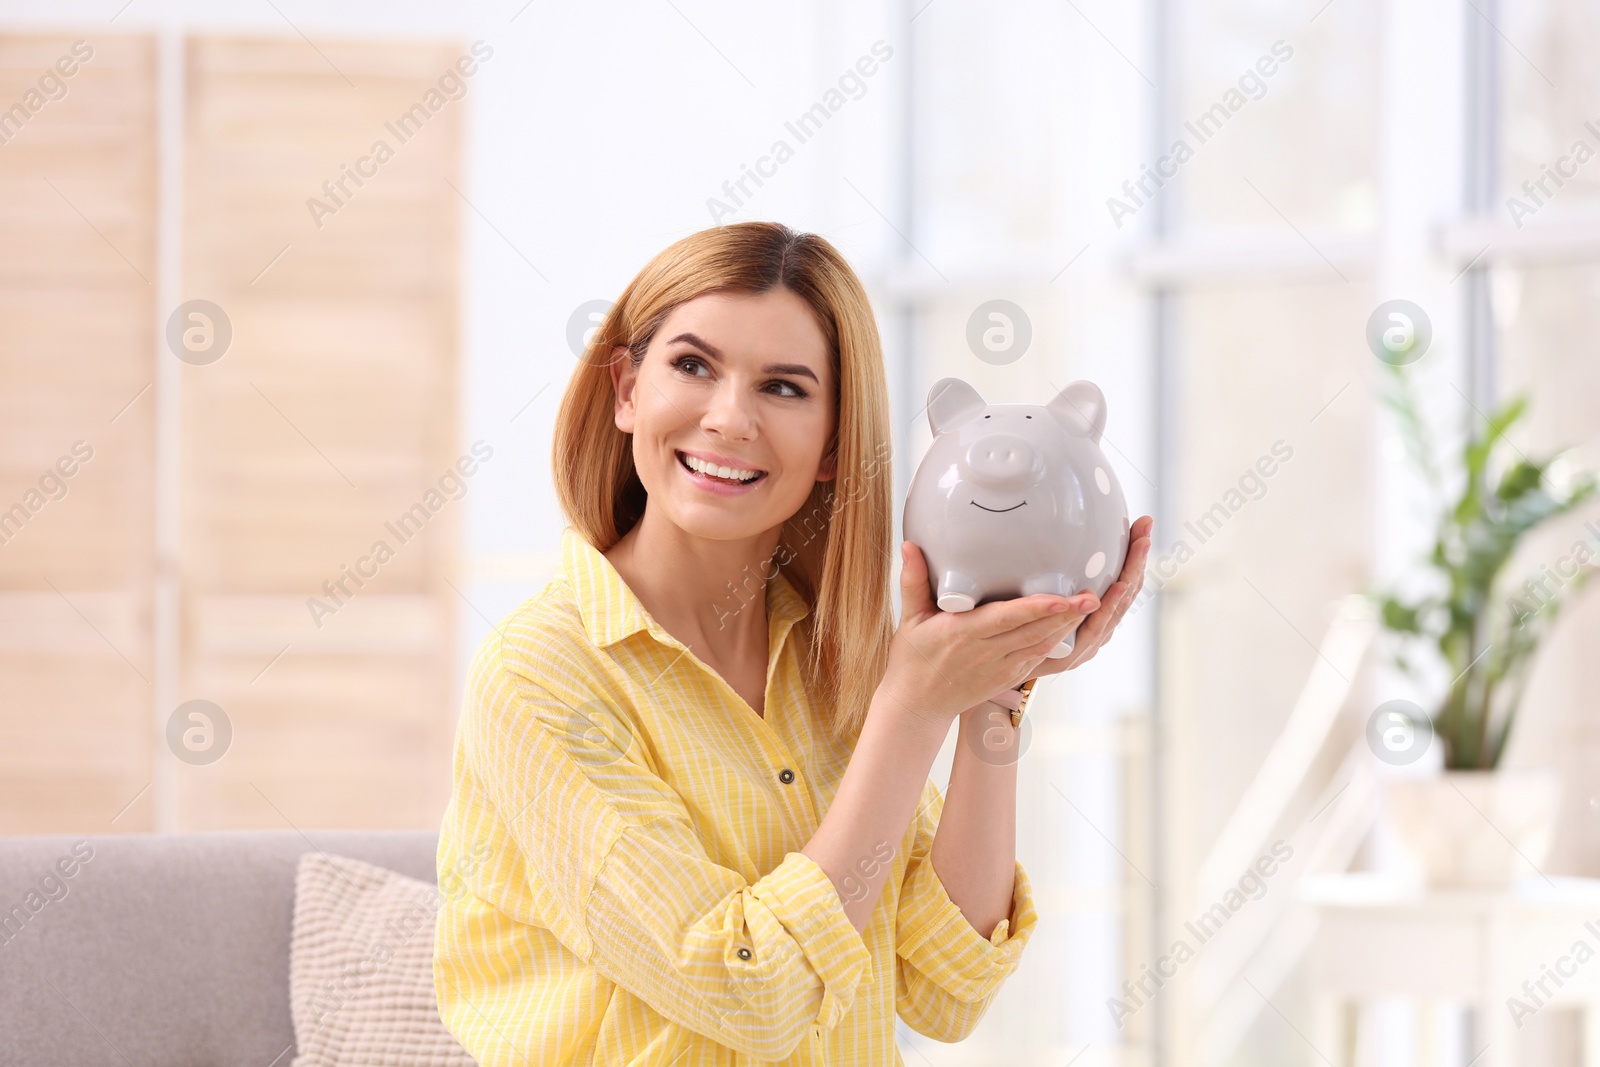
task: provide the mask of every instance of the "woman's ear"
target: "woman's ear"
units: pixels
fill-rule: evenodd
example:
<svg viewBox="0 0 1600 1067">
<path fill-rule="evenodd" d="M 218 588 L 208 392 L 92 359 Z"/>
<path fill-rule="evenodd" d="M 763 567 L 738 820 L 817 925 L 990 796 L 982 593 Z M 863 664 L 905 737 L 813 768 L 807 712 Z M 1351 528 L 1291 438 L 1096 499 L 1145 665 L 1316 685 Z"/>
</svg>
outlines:
<svg viewBox="0 0 1600 1067">
<path fill-rule="evenodd" d="M 828 481 L 834 479 L 837 473 L 837 443 L 831 445 L 829 450 L 821 459 L 816 477 L 817 481 Z"/>
<path fill-rule="evenodd" d="M 612 360 L 608 368 L 614 389 L 614 422 L 618 430 L 625 433 L 633 433 L 635 415 L 634 392 L 637 379 L 638 369 L 631 358 L 631 352 L 627 346 L 617 345 L 612 348 Z"/>
</svg>

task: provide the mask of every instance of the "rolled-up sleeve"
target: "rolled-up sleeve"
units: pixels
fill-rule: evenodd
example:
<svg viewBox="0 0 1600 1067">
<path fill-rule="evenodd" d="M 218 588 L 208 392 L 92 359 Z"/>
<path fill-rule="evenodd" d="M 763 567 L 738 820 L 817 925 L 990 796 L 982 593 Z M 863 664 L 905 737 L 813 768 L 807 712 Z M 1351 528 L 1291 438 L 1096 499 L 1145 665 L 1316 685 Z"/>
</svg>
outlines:
<svg viewBox="0 0 1600 1067">
<path fill-rule="evenodd" d="M 813 1026 L 832 1028 L 851 1006 L 861 983 L 872 981 L 871 956 L 827 874 L 803 852 L 788 852 L 778 866 L 754 882 L 710 859 L 680 796 L 651 769 L 646 747 L 602 700 L 589 700 L 500 668 L 485 672 L 462 722 L 468 757 L 486 799 L 516 844 L 537 911 L 565 948 L 667 1019 L 757 1059 L 783 1059 L 795 1049 Z"/>
<path fill-rule="evenodd" d="M 986 939 L 976 931 L 949 896 L 934 867 L 930 854 L 944 798 L 930 779 L 919 812 L 916 835 L 902 883 L 896 914 L 896 1011 L 916 1032 L 943 1042 L 963 1041 L 976 1027 L 1006 979 L 1015 971 L 1037 921 L 1030 880 L 1020 861 L 1015 862 L 1011 910 Z"/>
</svg>

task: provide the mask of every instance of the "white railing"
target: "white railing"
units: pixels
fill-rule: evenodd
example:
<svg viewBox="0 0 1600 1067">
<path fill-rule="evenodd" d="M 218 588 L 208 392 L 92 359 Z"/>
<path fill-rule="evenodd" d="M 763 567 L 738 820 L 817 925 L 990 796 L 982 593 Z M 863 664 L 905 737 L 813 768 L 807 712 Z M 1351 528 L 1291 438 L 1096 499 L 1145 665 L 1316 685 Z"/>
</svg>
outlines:
<svg viewBox="0 0 1600 1067">
<path fill-rule="evenodd" d="M 1314 820 L 1302 835 L 1302 850 L 1283 874 L 1283 883 L 1236 918 L 1196 964 L 1197 1005 L 1204 1012 L 1197 1044 L 1200 1064 L 1211 1067 L 1228 1062 L 1261 1011 L 1300 961 L 1317 928 L 1313 910 L 1295 897 L 1290 880 L 1304 873 L 1346 870 L 1378 816 L 1379 793 L 1364 740 L 1357 739 L 1312 809 Z"/>
<path fill-rule="evenodd" d="M 1204 1067 L 1225 1063 L 1234 1053 L 1256 1018 L 1302 957 L 1315 931 L 1315 917 L 1308 907 L 1296 902 L 1290 885 L 1303 872 L 1346 869 L 1377 816 L 1377 791 L 1360 729 L 1330 776 L 1315 782 L 1328 763 L 1328 748 L 1353 732 L 1336 730 L 1349 704 L 1350 692 L 1376 632 L 1376 618 L 1369 601 L 1358 594 L 1342 598 L 1288 719 L 1198 871 L 1195 900 L 1218 901 L 1258 857 L 1268 852 L 1277 835 L 1296 838 L 1295 854 L 1264 895 L 1233 916 L 1197 959 L 1192 988 L 1197 1060 Z M 1293 830 L 1283 830 L 1299 798 L 1310 796 Z"/>
<path fill-rule="evenodd" d="M 1360 594 L 1344 597 L 1313 662 L 1308 678 L 1284 726 L 1198 871 L 1196 891 L 1198 900 L 1214 900 L 1223 893 L 1258 856 L 1297 793 L 1301 791 L 1338 718 L 1375 631 L 1376 621 L 1370 604 Z"/>
</svg>

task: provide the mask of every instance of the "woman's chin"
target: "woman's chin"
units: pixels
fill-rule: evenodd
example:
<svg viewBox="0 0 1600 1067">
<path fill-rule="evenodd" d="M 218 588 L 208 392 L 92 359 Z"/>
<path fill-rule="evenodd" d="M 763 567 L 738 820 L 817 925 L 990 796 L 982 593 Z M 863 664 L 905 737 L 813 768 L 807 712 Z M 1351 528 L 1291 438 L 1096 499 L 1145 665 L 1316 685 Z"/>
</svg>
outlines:
<svg viewBox="0 0 1600 1067">
<path fill-rule="evenodd" d="M 779 523 L 771 523 L 752 515 L 717 514 L 715 508 L 699 505 L 678 510 L 671 518 L 672 523 L 688 535 L 709 540 L 728 541 L 737 541 L 763 534 Z"/>
<path fill-rule="evenodd" d="M 656 494 L 649 497 L 653 504 L 660 501 L 666 504 L 664 517 L 686 534 L 710 540 L 737 541 L 761 535 L 781 525 L 795 509 L 779 515 L 771 506 L 753 506 L 750 501 L 737 498 L 716 497 L 708 499 L 685 499 L 683 494 L 664 502 Z"/>
</svg>

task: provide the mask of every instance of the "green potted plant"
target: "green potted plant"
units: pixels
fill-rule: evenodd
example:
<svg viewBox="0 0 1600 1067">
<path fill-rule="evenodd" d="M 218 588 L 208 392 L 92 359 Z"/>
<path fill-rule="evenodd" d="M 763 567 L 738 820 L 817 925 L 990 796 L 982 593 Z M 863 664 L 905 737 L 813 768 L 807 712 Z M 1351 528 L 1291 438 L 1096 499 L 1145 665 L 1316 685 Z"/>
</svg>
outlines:
<svg viewBox="0 0 1600 1067">
<path fill-rule="evenodd" d="M 1505 436 L 1528 412 L 1527 396 L 1514 396 L 1488 414 L 1466 440 L 1450 469 L 1441 469 L 1405 365 L 1386 364 L 1389 386 L 1383 398 L 1394 414 L 1408 455 L 1434 493 L 1438 511 L 1434 540 L 1413 593 L 1387 589 L 1374 594 L 1397 668 L 1438 693 L 1417 729 L 1430 729 L 1443 757 L 1442 774 L 1429 778 L 1395 778 L 1389 784 L 1392 824 L 1431 882 L 1461 885 L 1501 884 L 1532 873 L 1549 849 L 1559 808 L 1560 780 L 1554 768 L 1501 768 L 1537 648 L 1567 602 L 1581 592 L 1600 567 L 1600 525 L 1588 523 L 1589 535 L 1552 563 L 1543 564 L 1516 586 L 1507 566 L 1527 534 L 1595 497 L 1595 473 L 1575 468 L 1569 452 L 1533 458 L 1516 449 Z M 1450 681 L 1439 691 L 1440 668 Z"/>
</svg>

